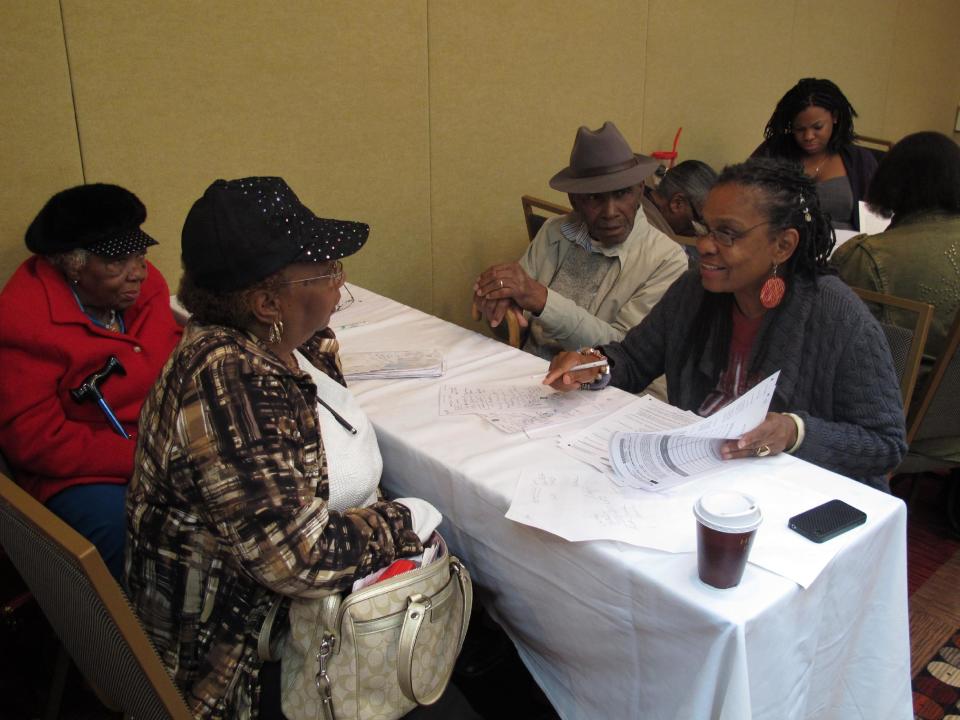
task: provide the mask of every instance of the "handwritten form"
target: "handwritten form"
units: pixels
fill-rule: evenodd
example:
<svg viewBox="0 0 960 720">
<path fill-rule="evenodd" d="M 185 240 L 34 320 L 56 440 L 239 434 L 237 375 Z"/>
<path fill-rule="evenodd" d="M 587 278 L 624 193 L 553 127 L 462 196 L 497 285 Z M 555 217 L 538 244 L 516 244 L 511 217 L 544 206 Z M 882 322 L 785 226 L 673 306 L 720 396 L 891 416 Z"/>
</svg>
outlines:
<svg viewBox="0 0 960 720">
<path fill-rule="evenodd" d="M 448 384 L 440 387 L 440 415 L 476 414 L 504 433 L 523 433 L 532 438 L 541 437 L 592 422 L 599 416 L 610 414 L 635 401 L 635 397 L 625 393 L 559 393 L 540 384 L 540 376 L 534 376 L 535 385 L 484 385 Z"/>
<path fill-rule="evenodd" d="M 858 528 L 823 544 L 813 543 L 788 528 L 788 518 L 829 499 L 806 484 L 807 465 L 788 456 L 780 456 L 760 463 L 752 459 L 726 461 L 724 471 L 701 477 L 698 481 L 663 493 L 654 494 L 612 485 L 604 475 L 588 470 L 551 469 L 522 471 L 506 517 L 516 522 L 536 527 L 571 541 L 610 540 L 672 553 L 696 552 L 696 523 L 692 508 L 699 495 L 712 490 L 731 489 L 746 493 L 755 498 L 762 508 L 763 516 L 749 559 L 750 563 L 776 573 L 808 588 L 837 553 L 856 539 L 863 529 Z"/>
<path fill-rule="evenodd" d="M 449 415 L 495 413 L 513 410 L 543 409 L 548 407 L 548 396 L 555 391 L 543 386 L 523 385 L 497 385 L 445 384 L 440 387 L 440 415 Z"/>
</svg>

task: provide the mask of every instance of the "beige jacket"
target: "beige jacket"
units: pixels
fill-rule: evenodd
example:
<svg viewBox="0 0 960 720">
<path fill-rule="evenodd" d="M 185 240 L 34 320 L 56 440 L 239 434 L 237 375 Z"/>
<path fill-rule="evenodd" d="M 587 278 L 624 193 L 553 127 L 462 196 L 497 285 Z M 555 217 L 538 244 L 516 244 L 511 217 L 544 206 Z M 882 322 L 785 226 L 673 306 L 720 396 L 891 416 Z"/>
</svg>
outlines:
<svg viewBox="0 0 960 720">
<path fill-rule="evenodd" d="M 682 247 L 651 226 L 641 212 L 637 214 L 633 230 L 624 242 L 610 252 L 618 258 L 597 289 L 590 308 L 583 308 L 549 288 L 572 244 L 562 233 L 561 228 L 564 223 L 577 219 L 574 213 L 547 220 L 519 262 L 529 275 L 548 288 L 547 302 L 538 319 L 549 338 L 568 350 L 618 341 L 647 315 L 672 283 L 684 273 L 688 266 L 687 257 Z"/>
</svg>

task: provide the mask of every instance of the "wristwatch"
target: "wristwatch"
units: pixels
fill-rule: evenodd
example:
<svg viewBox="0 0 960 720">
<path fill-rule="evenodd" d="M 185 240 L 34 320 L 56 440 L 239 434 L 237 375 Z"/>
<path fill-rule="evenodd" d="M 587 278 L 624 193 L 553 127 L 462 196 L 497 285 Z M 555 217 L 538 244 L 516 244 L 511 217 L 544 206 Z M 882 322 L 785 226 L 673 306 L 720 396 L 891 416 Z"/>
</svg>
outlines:
<svg viewBox="0 0 960 720">
<path fill-rule="evenodd" d="M 609 361 L 601 351 L 592 347 L 585 348 L 581 348 L 578 352 L 584 355 L 590 355 L 600 360 L 605 361 L 605 364 L 599 368 L 599 375 L 592 382 L 586 383 L 581 383 L 580 390 L 589 390 L 594 391 L 604 389 L 610 382 L 611 378 Z"/>
</svg>

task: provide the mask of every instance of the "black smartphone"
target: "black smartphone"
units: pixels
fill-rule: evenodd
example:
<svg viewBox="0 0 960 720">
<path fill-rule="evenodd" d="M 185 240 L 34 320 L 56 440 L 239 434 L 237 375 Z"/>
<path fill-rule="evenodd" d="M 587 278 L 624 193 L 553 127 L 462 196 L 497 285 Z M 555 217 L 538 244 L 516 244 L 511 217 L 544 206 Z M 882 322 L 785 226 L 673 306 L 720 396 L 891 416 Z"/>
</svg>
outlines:
<svg viewBox="0 0 960 720">
<path fill-rule="evenodd" d="M 790 518 L 788 527 L 814 542 L 821 543 L 826 541 L 860 525 L 864 524 L 867 518 L 864 512 L 840 500 L 835 499 L 817 506 Z"/>
</svg>

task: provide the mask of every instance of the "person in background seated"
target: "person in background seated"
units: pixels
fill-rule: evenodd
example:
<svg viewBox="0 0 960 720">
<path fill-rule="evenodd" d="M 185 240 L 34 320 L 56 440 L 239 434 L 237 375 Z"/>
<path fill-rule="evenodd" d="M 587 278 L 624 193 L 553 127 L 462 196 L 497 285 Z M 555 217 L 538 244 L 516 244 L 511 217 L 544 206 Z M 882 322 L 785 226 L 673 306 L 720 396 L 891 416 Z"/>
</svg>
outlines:
<svg viewBox="0 0 960 720">
<path fill-rule="evenodd" d="M 954 141 L 937 132 L 919 132 L 903 138 L 882 159 L 868 191 L 867 200 L 873 210 L 893 220 L 886 231 L 872 236 L 857 236 L 838 248 L 830 260 L 842 278 L 852 286 L 924 302 L 935 306 L 934 317 L 924 350 L 931 363 L 945 349 L 947 333 L 960 306 L 960 149 Z M 915 314 L 885 306 L 878 310 L 880 321 L 910 327 L 915 323 Z"/>
<path fill-rule="evenodd" d="M 340 259 L 357 252 L 369 236 L 366 224 L 320 218 L 303 205 L 281 177 L 215 181 L 190 209 L 182 230 L 183 276 L 177 298 L 192 315 L 181 341 L 143 407 L 136 469 L 128 493 L 127 585 L 131 604 L 196 718 L 280 717 L 279 663 L 262 663 L 257 652 L 258 636 L 269 608 L 280 597 L 315 597 L 350 589 L 354 581 L 403 557 L 416 555 L 441 519 L 438 511 L 421 499 L 382 501 L 378 493 L 382 461 L 373 427 L 346 388 L 329 319 L 341 302 L 345 278 Z M 286 621 L 284 605 L 277 622 Z"/>
<path fill-rule="evenodd" d="M 73 187 L 52 196 L 26 231 L 26 247 L 35 254 L 19 266 L 0 294 L 0 446 L 19 484 L 92 542 L 115 577 L 121 580 L 125 531 L 124 494 L 133 469 L 138 417 L 142 403 L 181 334 L 169 307 L 169 290 L 161 274 L 146 259 L 146 250 L 157 242 L 139 228 L 146 218 L 146 208 L 134 194 L 117 185 L 95 184 Z M 107 404 L 129 438 L 122 437 L 92 396 L 78 402 L 71 394 L 89 375 L 103 370 L 110 357 L 118 358 L 123 370 L 109 375 L 99 387 Z"/>
<path fill-rule="evenodd" d="M 836 229 L 859 229 L 859 201 L 863 200 L 878 162 L 870 151 L 854 144 L 856 137 L 853 120 L 858 114 L 835 83 L 825 79 L 806 78 L 801 80 L 781 98 L 765 128 L 765 140 L 753 155 L 795 160 L 802 163 L 805 173 L 814 180 L 822 209 Z"/>
<path fill-rule="evenodd" d="M 578 389 L 582 383 L 605 382 L 634 393 L 665 371 L 671 404 L 707 417 L 773 373 L 781 372 L 766 420 L 738 440 L 726 441 L 721 452 L 725 459 L 773 455 L 783 451 L 880 489 L 888 489 L 885 474 L 897 466 L 906 450 L 904 422 L 899 385 L 883 330 L 852 291 L 825 265 L 834 243 L 834 234 L 819 205 L 813 182 L 796 163 L 760 158 L 724 169 L 704 206 L 705 233 L 698 242 L 701 263 L 676 282 L 649 315 L 620 342 L 611 343 L 590 354 L 566 352 L 556 355 L 544 382 L 559 390 Z M 598 377 L 596 369 L 567 372 L 576 364 L 598 359 L 607 358 L 609 373 Z"/>
<path fill-rule="evenodd" d="M 696 225 L 702 225 L 702 209 L 708 193 L 716 181 L 717 175 L 709 165 L 697 160 L 686 160 L 667 170 L 657 188 L 645 187 L 643 209 L 648 220 L 652 225 L 683 245 L 691 260 L 696 262 Z"/>
<path fill-rule="evenodd" d="M 568 167 L 555 174 L 549 186 L 568 193 L 574 212 L 547 220 L 519 262 L 494 265 L 479 275 L 474 286 L 474 302 L 493 328 L 499 325 L 507 312 L 515 313 L 522 327 L 530 326 L 524 350 L 548 359 L 559 349 L 571 350 L 617 340 L 649 313 L 669 286 L 688 266 L 682 247 L 651 226 L 639 211 L 646 177 L 658 166 L 657 160 L 634 153 L 613 123 L 608 121 L 596 132 L 582 126 L 577 132 Z"/>
</svg>

